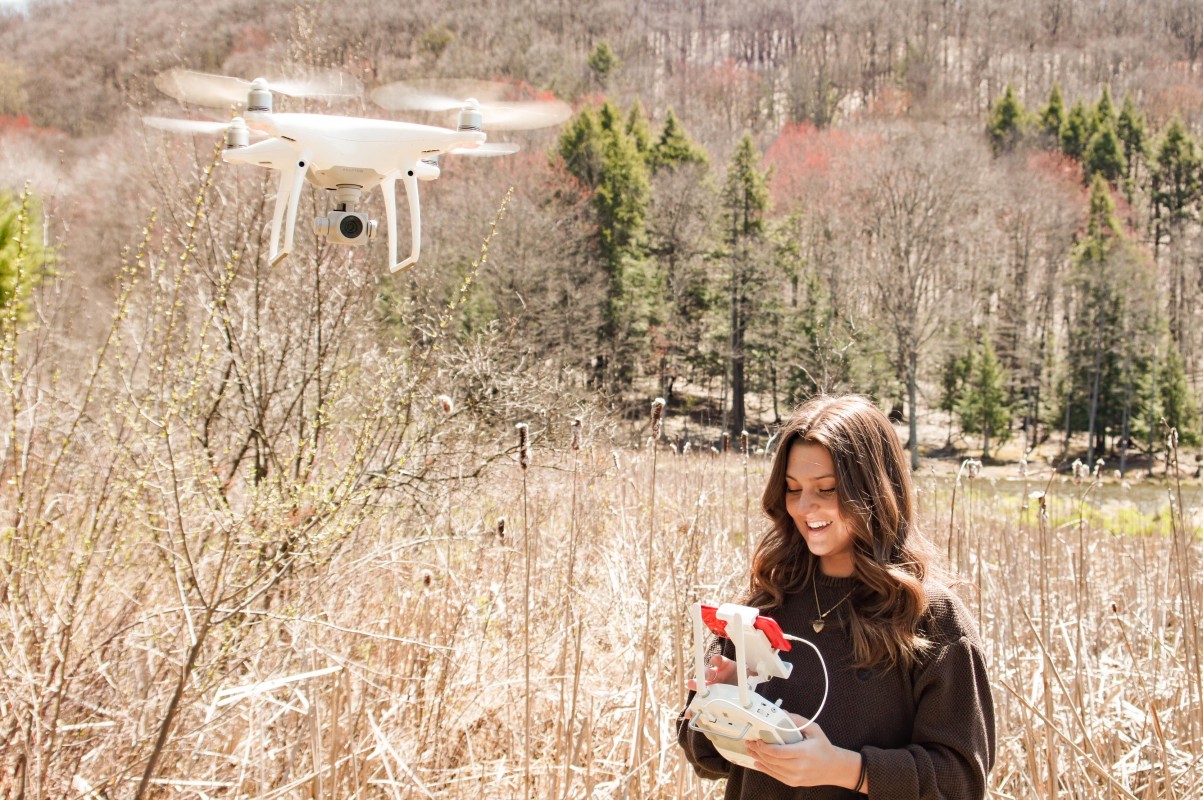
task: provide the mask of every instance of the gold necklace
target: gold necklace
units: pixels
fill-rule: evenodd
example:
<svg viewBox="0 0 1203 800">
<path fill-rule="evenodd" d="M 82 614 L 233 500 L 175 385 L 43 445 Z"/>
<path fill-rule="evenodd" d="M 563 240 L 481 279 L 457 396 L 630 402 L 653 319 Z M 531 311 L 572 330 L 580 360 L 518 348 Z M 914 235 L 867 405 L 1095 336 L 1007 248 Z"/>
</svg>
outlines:
<svg viewBox="0 0 1203 800">
<path fill-rule="evenodd" d="M 815 633 L 819 633 L 825 628 L 825 618 L 843 603 L 856 590 L 855 586 L 838 601 L 825 612 L 821 608 L 819 601 L 817 590 L 817 574 L 812 576 L 812 589 L 813 587 L 816 606 L 819 616 L 810 622 Z"/>
</svg>

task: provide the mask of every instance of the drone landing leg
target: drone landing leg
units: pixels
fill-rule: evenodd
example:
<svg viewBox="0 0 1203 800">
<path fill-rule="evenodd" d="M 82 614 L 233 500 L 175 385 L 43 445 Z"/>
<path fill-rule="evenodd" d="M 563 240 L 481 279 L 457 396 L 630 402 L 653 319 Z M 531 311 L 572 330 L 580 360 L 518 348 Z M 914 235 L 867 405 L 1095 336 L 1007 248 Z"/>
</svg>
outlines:
<svg viewBox="0 0 1203 800">
<path fill-rule="evenodd" d="M 285 210 L 288 204 L 295 168 L 289 164 L 281 169 L 278 184 L 273 213 L 269 251 L 269 264 L 273 267 L 289 254 L 287 248 L 283 253 L 279 253 L 279 239 Z"/>
<path fill-rule="evenodd" d="M 397 262 L 397 246 L 396 242 L 397 230 L 397 221 L 395 195 L 395 178 L 391 177 L 381 183 L 385 202 L 387 223 L 389 227 L 389 256 L 390 272 L 394 273 L 408 269 L 417 262 L 420 252 L 420 209 L 417 185 L 417 178 L 411 170 L 403 177 L 410 213 L 411 237 L 411 254 L 403 261 Z"/>
<path fill-rule="evenodd" d="M 300 196 L 308 167 L 308 155 L 303 155 L 291 167 L 288 174 L 292 181 L 291 189 L 289 193 L 287 208 L 288 219 L 285 227 L 284 242 L 283 250 L 273 259 L 272 264 L 276 264 L 290 253 L 294 242 L 295 225 Z M 286 173 L 282 171 L 281 179 L 282 183 L 286 180 Z"/>
</svg>

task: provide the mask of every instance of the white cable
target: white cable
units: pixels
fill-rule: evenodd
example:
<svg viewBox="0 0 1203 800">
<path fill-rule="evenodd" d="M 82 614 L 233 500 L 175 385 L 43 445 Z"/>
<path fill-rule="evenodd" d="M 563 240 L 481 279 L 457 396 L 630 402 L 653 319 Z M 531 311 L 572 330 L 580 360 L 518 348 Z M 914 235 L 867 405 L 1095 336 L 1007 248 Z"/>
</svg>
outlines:
<svg viewBox="0 0 1203 800">
<path fill-rule="evenodd" d="M 786 633 L 784 636 L 787 640 L 805 643 L 813 649 L 818 657 L 824 674 L 824 690 L 822 698 L 818 708 L 805 726 L 797 729 L 801 731 L 817 720 L 825 705 L 828 694 L 830 681 L 828 672 L 822 655 L 819 649 L 811 642 L 803 638 L 794 636 Z"/>
</svg>

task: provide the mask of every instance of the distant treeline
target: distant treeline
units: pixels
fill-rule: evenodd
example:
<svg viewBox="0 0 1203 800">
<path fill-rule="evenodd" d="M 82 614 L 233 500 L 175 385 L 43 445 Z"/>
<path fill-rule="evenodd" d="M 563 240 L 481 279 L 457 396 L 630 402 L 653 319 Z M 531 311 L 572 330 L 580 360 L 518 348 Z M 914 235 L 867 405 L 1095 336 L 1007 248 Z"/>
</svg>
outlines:
<svg viewBox="0 0 1203 800">
<path fill-rule="evenodd" d="M 1088 432 L 1089 458 L 1158 448 L 1166 422 L 1194 442 L 1203 341 L 1191 321 L 1200 301 L 1203 231 L 1200 227 L 1203 9 L 1175 0 L 1122 3 L 750 2 L 569 2 L 308 6 L 274 1 L 201 4 L 180 24 L 176 4 L 145 2 L 33 3 L 27 16 L 0 17 L 0 114 L 24 114 L 39 126 L 98 136 L 139 108 L 162 102 L 150 86 L 154 73 L 175 65 L 242 75 L 334 65 L 372 84 L 400 78 L 467 76 L 505 80 L 570 98 L 579 111 L 554 139 L 532 139 L 525 152 L 488 172 L 449 171 L 434 189 L 427 264 L 439 265 L 384 293 L 417 304 L 444 300 L 452 292 L 493 197 L 478 188 L 505 179 L 517 188 L 508 235 L 504 228 L 458 322 L 464 339 L 520 329 L 493 342 L 520 365 L 534 355 L 587 390 L 619 400 L 659 392 L 679 411 L 734 433 L 773 423 L 790 403 L 821 389 L 874 393 L 916 426 L 916 408 L 941 408 L 987 452 L 1001 438 L 1021 435 L 1030 446 L 1054 433 Z"/>
</svg>

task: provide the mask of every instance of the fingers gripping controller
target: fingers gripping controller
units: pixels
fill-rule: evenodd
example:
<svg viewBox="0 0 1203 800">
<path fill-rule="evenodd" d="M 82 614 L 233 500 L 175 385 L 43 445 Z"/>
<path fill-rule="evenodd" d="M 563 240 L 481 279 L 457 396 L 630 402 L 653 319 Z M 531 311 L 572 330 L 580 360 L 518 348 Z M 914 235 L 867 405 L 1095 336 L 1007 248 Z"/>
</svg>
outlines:
<svg viewBox="0 0 1203 800">
<path fill-rule="evenodd" d="M 825 703 L 828 685 L 826 668 L 820 651 L 809 641 L 784 634 L 773 619 L 759 615 L 757 609 L 731 604 L 715 607 L 698 603 L 692 606 L 695 647 L 695 676 L 697 691 L 689 706 L 690 728 L 704 734 L 727 760 L 745 767 L 753 767 L 754 759 L 747 753 L 746 742 L 752 739 L 774 744 L 788 744 L 802 741 L 804 726 L 798 727 L 783 708 L 752 691 L 757 685 L 775 677 L 788 679 L 794 665 L 782 660 L 777 653 L 791 650 L 790 640 L 802 642 L 814 649 L 823 668 L 825 679 L 823 700 L 811 719 L 811 723 L 819 716 Z M 736 684 L 706 683 L 706 628 L 719 636 L 731 639 L 736 655 Z"/>
</svg>

